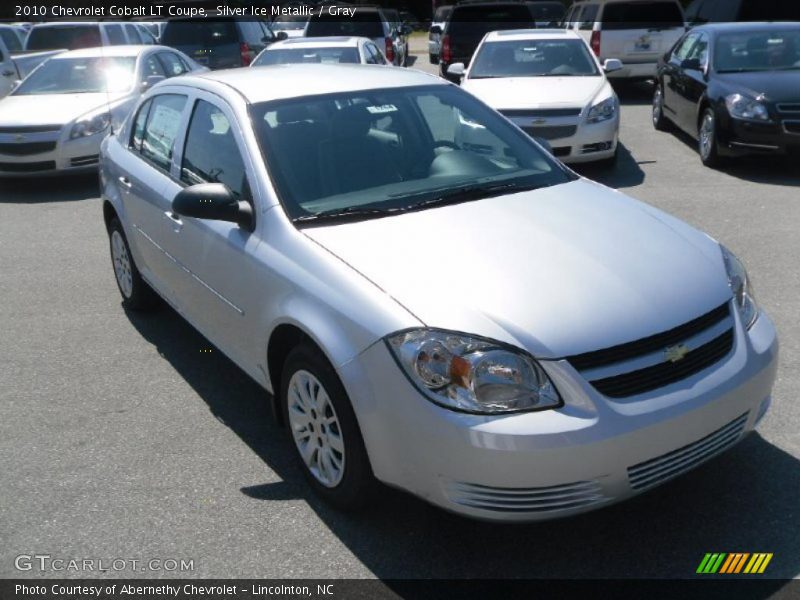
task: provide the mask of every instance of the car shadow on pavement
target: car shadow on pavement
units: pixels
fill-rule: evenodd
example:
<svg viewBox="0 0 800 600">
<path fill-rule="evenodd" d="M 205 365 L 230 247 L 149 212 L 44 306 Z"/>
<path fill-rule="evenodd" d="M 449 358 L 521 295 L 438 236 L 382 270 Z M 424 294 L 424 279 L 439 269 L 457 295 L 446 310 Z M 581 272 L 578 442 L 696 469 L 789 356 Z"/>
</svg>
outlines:
<svg viewBox="0 0 800 600">
<path fill-rule="evenodd" d="M 94 173 L 79 175 L 31 178 L 20 178 L 0 179 L 0 203 L 15 204 L 39 204 L 43 203 L 76 201 L 97 198 L 100 194 L 98 175 Z"/>
<path fill-rule="evenodd" d="M 633 155 L 623 143 L 619 141 L 619 152 L 615 166 L 610 167 L 590 163 L 570 165 L 576 172 L 585 177 L 613 188 L 631 188 L 642 184 L 645 180 L 646 175 Z"/>
<path fill-rule="evenodd" d="M 650 81 L 636 81 L 632 82 L 620 81 L 615 81 L 611 80 L 612 86 L 620 99 L 620 103 L 624 106 L 648 106 L 652 104 L 654 89 L 654 84 Z"/>
<path fill-rule="evenodd" d="M 285 432 L 271 419 L 267 393 L 218 351 L 198 358 L 197 348 L 209 343 L 169 307 L 150 315 L 128 313 L 131 323 L 195 390 L 216 418 L 232 430 L 282 481 L 240 488 L 246 496 L 264 502 L 264 511 L 270 511 L 270 503 L 304 499 L 324 523 L 370 571 L 380 578 L 692 578 L 706 552 L 774 552 L 766 578 L 790 578 L 800 573 L 800 514 L 796 497 L 800 486 L 800 461 L 754 433 L 733 449 L 688 474 L 637 498 L 581 516 L 533 524 L 505 524 L 477 522 L 445 512 L 405 493 L 383 487 L 368 509 L 355 515 L 334 510 L 314 496 L 303 477 Z M 773 592 L 785 584 L 776 580 Z"/>
</svg>

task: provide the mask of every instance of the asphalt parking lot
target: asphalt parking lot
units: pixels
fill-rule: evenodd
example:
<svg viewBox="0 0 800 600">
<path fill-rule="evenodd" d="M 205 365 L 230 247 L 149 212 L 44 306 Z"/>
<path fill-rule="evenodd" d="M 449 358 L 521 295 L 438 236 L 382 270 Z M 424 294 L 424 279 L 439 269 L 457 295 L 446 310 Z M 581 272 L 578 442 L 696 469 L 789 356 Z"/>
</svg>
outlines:
<svg viewBox="0 0 800 600">
<path fill-rule="evenodd" d="M 582 167 L 579 172 L 656 206 L 708 232 L 736 252 L 749 267 L 759 301 L 778 325 L 782 354 L 771 414 L 756 432 L 731 451 L 683 477 L 634 500 L 579 517 L 542 524 L 502 525 L 474 522 L 445 513 L 403 493 L 386 489 L 363 515 L 337 513 L 312 496 L 292 458 L 288 437 L 270 421 L 264 392 L 169 308 L 147 316 L 124 313 L 112 274 L 95 178 L 0 181 L 0 509 L 0 577 L 42 576 L 37 570 L 18 572 L 13 559 L 20 554 L 44 554 L 64 558 L 193 559 L 193 572 L 110 572 L 114 576 L 437 578 L 568 577 L 691 577 L 705 552 L 773 552 L 767 577 L 800 576 L 800 404 L 800 268 L 800 170 L 788 161 L 748 161 L 717 172 L 703 168 L 688 138 L 654 131 L 649 120 L 650 87 L 621 86 L 623 152 L 616 170 Z M 433 70 L 423 53 L 415 66 Z M 50 572 L 46 576 L 80 576 L 88 573 Z"/>
</svg>

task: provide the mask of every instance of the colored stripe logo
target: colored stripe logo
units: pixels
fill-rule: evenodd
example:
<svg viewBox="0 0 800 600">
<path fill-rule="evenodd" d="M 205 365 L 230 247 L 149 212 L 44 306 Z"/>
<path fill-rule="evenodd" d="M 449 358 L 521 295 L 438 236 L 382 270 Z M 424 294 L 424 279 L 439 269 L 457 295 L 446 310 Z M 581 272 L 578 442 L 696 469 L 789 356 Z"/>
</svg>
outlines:
<svg viewBox="0 0 800 600">
<path fill-rule="evenodd" d="M 773 557 L 773 553 L 706 553 L 696 571 L 699 574 L 761 574 L 765 572 L 767 566 Z"/>
</svg>

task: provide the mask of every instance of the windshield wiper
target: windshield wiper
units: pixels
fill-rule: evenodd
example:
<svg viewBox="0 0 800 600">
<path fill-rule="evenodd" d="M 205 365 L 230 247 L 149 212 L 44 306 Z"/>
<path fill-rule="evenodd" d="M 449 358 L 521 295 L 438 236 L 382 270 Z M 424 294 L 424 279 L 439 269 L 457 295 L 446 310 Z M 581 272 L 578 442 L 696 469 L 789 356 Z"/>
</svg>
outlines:
<svg viewBox="0 0 800 600">
<path fill-rule="evenodd" d="M 526 185 L 514 183 L 507 183 L 503 184 L 475 185 L 459 188 L 447 193 L 412 204 L 400 210 L 407 211 L 412 211 L 419 210 L 435 206 L 443 206 L 478 200 L 508 194 L 539 189 L 545 186 L 537 185 Z"/>
<path fill-rule="evenodd" d="M 356 218 L 366 217 L 371 218 L 378 216 L 386 216 L 400 212 L 403 209 L 393 208 L 379 208 L 358 206 L 356 205 L 343 208 L 329 209 L 318 213 L 300 216 L 294 219 L 295 222 L 312 222 L 338 220 L 349 217 Z"/>
</svg>

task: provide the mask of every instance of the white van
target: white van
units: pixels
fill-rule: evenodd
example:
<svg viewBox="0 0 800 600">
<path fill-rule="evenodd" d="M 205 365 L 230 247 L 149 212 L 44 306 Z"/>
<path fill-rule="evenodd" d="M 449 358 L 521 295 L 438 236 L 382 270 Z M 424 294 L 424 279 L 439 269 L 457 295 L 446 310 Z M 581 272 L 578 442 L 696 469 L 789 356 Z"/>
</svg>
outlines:
<svg viewBox="0 0 800 600">
<path fill-rule="evenodd" d="M 610 79 L 650 79 L 655 77 L 658 59 L 674 45 L 686 30 L 685 16 L 680 3 L 676 0 L 578 0 L 564 17 L 564 26 L 579 33 L 588 43 L 601 62 L 609 58 L 620 59 L 624 65 L 622 69 L 608 75 Z"/>
</svg>

